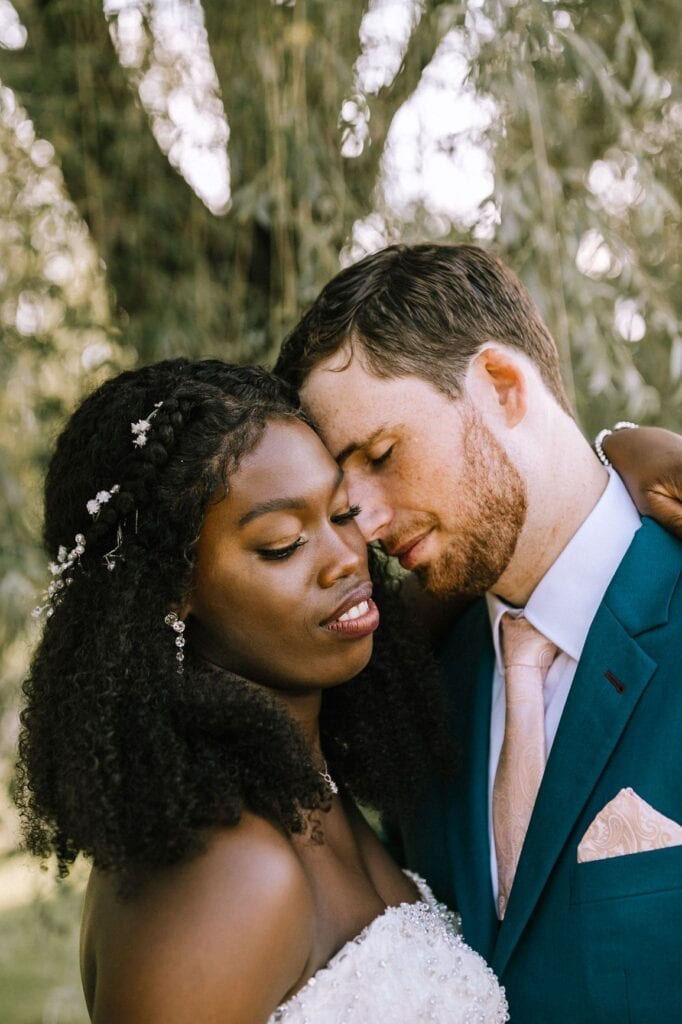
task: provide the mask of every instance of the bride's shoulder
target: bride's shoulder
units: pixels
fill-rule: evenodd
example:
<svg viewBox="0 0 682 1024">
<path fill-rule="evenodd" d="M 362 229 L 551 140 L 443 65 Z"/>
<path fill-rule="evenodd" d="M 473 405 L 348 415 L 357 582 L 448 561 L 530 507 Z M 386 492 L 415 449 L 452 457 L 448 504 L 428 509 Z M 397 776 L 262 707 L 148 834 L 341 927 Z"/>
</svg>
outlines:
<svg viewBox="0 0 682 1024">
<path fill-rule="evenodd" d="M 169 899 L 182 915 L 189 904 L 209 917 L 248 917 L 251 927 L 258 927 L 254 918 L 286 928 L 290 917 L 293 927 L 305 930 L 306 920 L 312 922 L 314 911 L 312 892 L 306 875 L 290 839 L 271 823 L 246 811 L 236 826 L 212 830 L 204 836 L 204 850 L 177 869 L 160 898 L 167 911 Z"/>
<path fill-rule="evenodd" d="M 314 903 L 309 883 L 290 840 L 269 822 L 246 813 L 235 827 L 210 830 L 205 836 L 203 850 L 184 863 L 147 874 L 129 899 L 121 899 L 111 890 L 112 880 L 98 873 L 92 879 L 84 923 L 85 946 L 96 952 L 95 987 L 113 1000 L 104 1019 L 182 1022 L 210 1018 L 215 1009 L 234 1011 L 235 1019 L 254 1017 L 277 1005 L 303 974 L 310 955 L 314 931 Z M 201 995 L 196 996 L 196 977 L 202 977 Z M 203 1002 L 197 1017 L 197 997 Z"/>
<path fill-rule="evenodd" d="M 93 869 L 85 905 L 111 912 L 117 907 L 121 918 L 142 928 L 147 924 L 151 929 L 156 913 L 162 914 L 166 930 L 176 915 L 183 917 L 191 907 L 192 918 L 238 913 L 243 906 L 252 915 L 281 912 L 290 906 L 296 910 L 299 927 L 314 910 L 309 882 L 291 841 L 279 828 L 264 819 L 245 811 L 237 825 L 204 830 L 199 851 L 178 863 L 139 872 L 131 881 L 122 887 L 119 876 Z"/>
<path fill-rule="evenodd" d="M 214 900 L 222 893 L 229 901 L 235 898 L 234 888 L 236 883 L 241 893 L 251 885 L 255 888 L 252 898 L 266 905 L 274 901 L 294 904 L 300 913 L 313 910 L 311 890 L 304 870 L 290 838 L 270 822 L 249 812 L 244 812 L 237 826 L 214 829 L 204 835 L 204 851 L 184 865 L 180 873 L 187 876 L 187 883 L 210 891 Z"/>
</svg>

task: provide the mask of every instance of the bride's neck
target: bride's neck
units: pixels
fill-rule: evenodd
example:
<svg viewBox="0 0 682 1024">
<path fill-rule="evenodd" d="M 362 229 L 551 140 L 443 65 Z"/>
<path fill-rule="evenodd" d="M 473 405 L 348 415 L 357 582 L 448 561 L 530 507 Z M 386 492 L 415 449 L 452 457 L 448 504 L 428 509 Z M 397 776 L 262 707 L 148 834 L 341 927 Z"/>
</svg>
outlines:
<svg viewBox="0 0 682 1024">
<path fill-rule="evenodd" d="M 315 762 L 323 763 L 324 759 L 320 745 L 319 720 L 322 692 L 320 688 L 301 688 L 270 685 L 257 680 L 249 679 L 237 673 L 203 651 L 200 659 L 214 671 L 240 680 L 260 688 L 281 702 L 289 715 L 299 727 L 312 753 Z"/>
<path fill-rule="evenodd" d="M 319 718 L 321 703 L 321 691 L 317 689 L 309 691 L 292 693 L 276 689 L 270 690 L 283 702 L 288 712 L 300 728 L 308 745 L 312 752 L 315 760 L 322 759 L 319 729 Z"/>
</svg>

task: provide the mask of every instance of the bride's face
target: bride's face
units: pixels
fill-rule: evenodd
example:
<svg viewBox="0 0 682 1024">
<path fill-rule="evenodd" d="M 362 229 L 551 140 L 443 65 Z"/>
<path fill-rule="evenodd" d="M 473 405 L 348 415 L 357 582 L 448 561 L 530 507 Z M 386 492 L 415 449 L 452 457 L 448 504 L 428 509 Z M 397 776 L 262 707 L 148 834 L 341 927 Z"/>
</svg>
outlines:
<svg viewBox="0 0 682 1024">
<path fill-rule="evenodd" d="M 283 690 L 333 685 L 351 678 L 365 666 L 372 651 L 372 634 L 378 623 L 379 615 L 372 601 L 365 543 L 354 520 L 357 511 L 350 507 L 341 472 L 315 432 L 297 420 L 274 420 L 266 428 L 260 440 L 229 479 L 227 496 L 210 506 L 199 537 L 194 585 L 189 605 L 189 640 L 206 658 L 248 678 Z"/>
</svg>

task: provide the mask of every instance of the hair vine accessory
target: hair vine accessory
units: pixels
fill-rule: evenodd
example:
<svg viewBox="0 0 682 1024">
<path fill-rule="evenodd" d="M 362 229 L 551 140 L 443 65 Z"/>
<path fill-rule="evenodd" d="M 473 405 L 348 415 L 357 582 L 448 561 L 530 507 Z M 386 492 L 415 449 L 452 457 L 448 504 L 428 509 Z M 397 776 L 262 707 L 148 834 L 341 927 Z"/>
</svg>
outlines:
<svg viewBox="0 0 682 1024">
<path fill-rule="evenodd" d="M 120 491 L 120 486 L 117 484 L 112 486 L 111 491 L 103 490 L 97 493 L 95 497 L 86 503 L 86 510 L 93 518 L 98 514 L 102 506 L 111 500 L 112 496 Z"/>
<path fill-rule="evenodd" d="M 145 446 L 147 442 L 147 434 L 151 427 L 151 421 L 163 404 L 161 401 L 154 405 L 152 412 L 145 417 L 135 422 L 131 423 L 131 431 L 133 435 L 133 445 L 140 448 Z"/>
<path fill-rule="evenodd" d="M 49 569 L 53 579 L 41 596 L 44 604 L 35 606 L 31 615 L 37 619 L 45 612 L 48 619 L 54 613 L 54 609 L 61 599 L 61 594 L 65 587 L 73 582 L 72 576 L 67 575 L 85 552 L 86 538 L 81 532 L 75 535 L 75 545 L 69 552 L 63 544 L 59 547 L 56 562 L 49 562 Z M 96 496 L 85 504 L 87 512 L 95 519 L 103 506 L 116 494 L 120 491 L 120 485 L 116 484 L 109 489 L 97 492 Z M 111 572 L 115 567 L 116 555 L 124 537 L 120 525 L 117 529 L 117 545 L 102 557 Z"/>
<path fill-rule="evenodd" d="M 171 627 L 176 635 L 175 640 L 177 668 L 178 673 L 182 674 L 183 670 L 185 639 L 183 635 L 185 628 L 185 622 L 174 612 L 169 612 L 164 618 L 165 624 Z"/>
<path fill-rule="evenodd" d="M 85 539 L 84 534 L 75 534 L 75 545 L 69 552 L 63 544 L 58 550 L 57 561 L 49 563 L 49 569 L 53 578 L 41 597 L 46 602 L 33 608 L 32 617 L 39 618 L 45 611 L 47 619 L 53 615 L 55 606 L 60 603 L 63 589 L 72 583 L 72 577 L 66 575 L 80 559 L 81 555 L 85 552 Z"/>
<path fill-rule="evenodd" d="M 86 503 L 86 509 L 91 516 L 96 519 L 103 505 L 109 502 L 113 496 L 120 491 L 120 485 L 116 484 L 112 486 L 110 491 L 104 490 L 97 493 L 95 497 Z M 123 534 L 122 527 L 118 525 L 116 533 L 116 538 L 117 542 L 114 548 L 102 556 L 109 571 L 113 571 L 116 566 L 116 558 L 121 556 L 116 554 L 121 546 L 123 539 Z"/>
<path fill-rule="evenodd" d="M 118 524 L 116 534 L 116 546 L 102 556 L 106 564 L 108 571 L 113 571 L 116 567 L 116 558 L 123 558 L 123 556 L 117 553 L 123 542 L 123 531 L 121 525 Z"/>
<path fill-rule="evenodd" d="M 48 618 L 52 616 L 56 605 L 60 603 L 62 593 L 65 587 L 73 582 L 73 576 L 67 575 L 85 551 L 86 536 L 81 533 L 75 535 L 75 546 L 69 551 L 63 544 L 59 547 L 56 561 L 48 564 L 53 579 L 41 596 L 43 603 L 34 607 L 31 615 L 37 619 L 45 612 Z M 130 425 L 134 437 L 133 444 L 139 448 L 147 444 L 147 434 L 151 426 L 151 421 L 163 404 L 160 400 L 146 417 Z M 120 484 L 113 484 L 110 489 L 97 492 L 94 498 L 86 502 L 86 511 L 95 520 L 101 510 L 120 490 Z M 123 530 L 119 524 L 116 533 L 116 546 L 102 556 L 108 571 L 114 571 L 117 560 L 123 557 L 118 553 L 123 541 Z M 176 642 L 179 671 L 182 671 L 184 639 L 181 635 L 185 627 L 183 622 L 176 617 L 174 628 L 177 634 Z M 138 514 L 136 509 L 135 514 L 135 532 L 137 533 Z"/>
</svg>

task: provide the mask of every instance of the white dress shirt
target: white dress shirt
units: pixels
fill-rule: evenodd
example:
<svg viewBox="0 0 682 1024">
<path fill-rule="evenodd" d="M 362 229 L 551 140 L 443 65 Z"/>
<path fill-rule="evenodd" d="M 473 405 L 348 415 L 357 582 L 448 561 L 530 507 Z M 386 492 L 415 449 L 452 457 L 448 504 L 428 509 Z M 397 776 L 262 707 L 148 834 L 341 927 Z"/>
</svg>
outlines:
<svg viewBox="0 0 682 1024">
<path fill-rule="evenodd" d="M 513 608 L 491 592 L 487 597 L 495 654 L 495 666 L 493 675 L 489 761 L 488 817 L 491 874 L 495 904 L 498 896 L 498 879 L 492 815 L 492 798 L 494 781 L 504 737 L 505 719 L 504 669 L 501 648 L 500 623 L 504 612 L 517 616 L 524 615 L 531 624 L 556 645 L 559 652 L 548 673 L 544 687 L 546 753 L 548 757 L 591 624 L 614 575 L 641 523 L 639 514 L 618 474 L 611 470 L 607 486 L 595 507 L 536 587 L 524 608 Z"/>
</svg>

